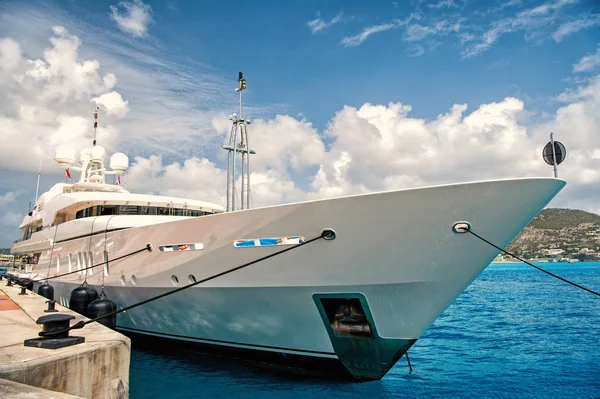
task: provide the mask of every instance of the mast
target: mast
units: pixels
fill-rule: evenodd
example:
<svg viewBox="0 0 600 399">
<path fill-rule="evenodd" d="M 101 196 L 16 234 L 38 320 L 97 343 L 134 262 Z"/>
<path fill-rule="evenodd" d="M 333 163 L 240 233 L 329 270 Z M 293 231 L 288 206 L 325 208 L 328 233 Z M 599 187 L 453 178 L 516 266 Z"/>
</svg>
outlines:
<svg viewBox="0 0 600 399">
<path fill-rule="evenodd" d="M 555 149 L 554 144 L 553 134 L 551 131 L 550 136 L 550 141 L 552 149 L 553 165 L 553 170 L 555 179 L 556 178 L 558 177 L 557 168 L 557 162 Z"/>
<path fill-rule="evenodd" d="M 246 86 L 246 81 L 243 77 L 243 73 L 239 72 L 238 82 L 240 86 L 234 90 L 239 93 L 239 116 L 234 113 L 228 117 L 232 122 L 232 127 L 229 140 L 229 144 L 222 147 L 228 151 L 227 186 L 227 211 L 236 211 L 236 193 L 237 171 L 236 162 L 237 154 L 240 153 L 241 157 L 241 204 L 239 209 L 250 209 L 250 168 L 249 155 L 256 153 L 249 148 L 247 129 L 247 125 L 252 123 L 242 118 L 242 93 Z M 239 144 L 238 141 L 238 129 L 239 131 Z"/>
<path fill-rule="evenodd" d="M 38 171 L 36 189 L 36 193 L 35 195 L 34 208 L 37 203 L 39 191 L 40 179 L 42 166 L 43 158 L 43 151 L 42 154 L 40 156 L 40 161 Z"/>
<path fill-rule="evenodd" d="M 94 116 L 94 129 L 93 146 L 96 146 L 96 137 L 98 124 L 99 106 L 96 106 L 93 116 Z"/>
</svg>

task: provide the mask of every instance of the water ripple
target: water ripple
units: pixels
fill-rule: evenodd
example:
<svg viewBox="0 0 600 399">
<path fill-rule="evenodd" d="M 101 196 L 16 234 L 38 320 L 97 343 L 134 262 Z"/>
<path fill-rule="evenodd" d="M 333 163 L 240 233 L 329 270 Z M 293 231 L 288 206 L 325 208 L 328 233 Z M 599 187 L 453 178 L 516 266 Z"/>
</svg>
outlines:
<svg viewBox="0 0 600 399">
<path fill-rule="evenodd" d="M 565 284 L 526 266 L 510 264 L 489 266 L 425 333 L 409 352 L 414 371 L 410 375 L 404 357 L 381 381 L 347 384 L 271 371 L 233 361 L 182 354 L 175 356 L 159 351 L 132 350 L 130 385 L 130 398 L 272 398 L 276 399 L 297 398 L 325 399 L 346 398 L 529 398 L 549 397 L 572 398 L 600 398 L 600 299 Z M 600 263 L 580 263 L 575 265 L 543 264 L 545 268 L 592 289 L 600 290 Z"/>
</svg>

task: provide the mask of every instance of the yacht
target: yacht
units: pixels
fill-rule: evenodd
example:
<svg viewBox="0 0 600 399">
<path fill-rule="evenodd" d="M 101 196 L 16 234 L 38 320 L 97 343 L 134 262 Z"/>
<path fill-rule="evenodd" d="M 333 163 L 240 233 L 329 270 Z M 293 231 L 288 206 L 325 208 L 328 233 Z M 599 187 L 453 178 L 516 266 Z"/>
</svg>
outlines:
<svg viewBox="0 0 600 399">
<path fill-rule="evenodd" d="M 230 152 L 227 187 L 227 207 L 197 199 L 131 193 L 118 182 L 129 166 L 128 157 L 122 153 L 113 154 L 106 165 L 106 150 L 97 144 L 82 150 L 76 163 L 74 150 L 60 146 L 54 156 L 59 166 L 70 172 L 81 172 L 77 182 L 56 184 L 41 196 L 20 226 L 24 238 L 14 244 L 10 252 L 35 259 L 27 275 L 38 287 L 49 278 L 57 301 L 69 307 L 70 292 L 84 283 L 103 292 L 121 308 L 210 277 L 286 249 L 290 250 L 117 315 L 117 329 L 132 336 L 163 340 L 207 352 L 223 353 L 227 356 L 345 376 L 355 379 L 381 379 L 439 316 L 500 252 L 495 248 L 466 232 L 467 228 L 500 247 L 506 247 L 567 183 L 557 178 L 515 178 L 447 184 L 338 197 L 254 208 L 250 207 L 249 156 L 255 153 L 249 149 L 243 118 L 232 115 L 232 141 L 224 148 Z M 245 183 L 243 201 L 236 207 L 236 159 L 241 157 Z"/>
</svg>

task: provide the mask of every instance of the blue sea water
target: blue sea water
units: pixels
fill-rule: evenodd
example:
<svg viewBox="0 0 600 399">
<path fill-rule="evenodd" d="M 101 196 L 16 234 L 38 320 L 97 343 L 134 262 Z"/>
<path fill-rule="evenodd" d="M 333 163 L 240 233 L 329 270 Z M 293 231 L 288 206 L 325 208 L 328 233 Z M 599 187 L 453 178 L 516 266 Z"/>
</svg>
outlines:
<svg viewBox="0 0 600 399">
<path fill-rule="evenodd" d="M 421 337 L 409 352 L 414 371 L 410 374 L 404 356 L 382 380 L 359 383 L 342 383 L 268 370 L 245 364 L 193 354 L 173 356 L 166 350 L 133 350 L 131 359 L 130 398 L 312 398 L 437 398 L 530 398 L 549 397 L 572 398 L 600 398 L 600 298 L 559 281 L 526 265 L 518 264 L 491 264 Z M 539 263 L 541 267 L 591 289 L 600 291 L 600 263 Z"/>
</svg>

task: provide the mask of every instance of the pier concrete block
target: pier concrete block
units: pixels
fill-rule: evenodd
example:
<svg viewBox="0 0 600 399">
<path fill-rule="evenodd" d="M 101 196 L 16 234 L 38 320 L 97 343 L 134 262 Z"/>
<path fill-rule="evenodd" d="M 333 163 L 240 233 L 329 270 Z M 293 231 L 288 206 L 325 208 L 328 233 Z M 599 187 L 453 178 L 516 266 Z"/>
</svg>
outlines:
<svg viewBox="0 0 600 399">
<path fill-rule="evenodd" d="M 11 310 L 0 310 L 0 378 L 32 386 L 85 398 L 103 398 L 126 399 L 129 394 L 130 338 L 97 323 L 89 324 L 82 329 L 70 331 L 70 335 L 86 337 L 84 343 L 54 350 L 23 346 L 24 339 L 36 338 L 42 327 L 34 322 L 41 316 L 46 315 L 46 299 L 28 290 L 28 295 L 18 295 L 20 291 L 19 287 L 0 286 L 0 303 L 5 303 L 4 307 Z M 57 304 L 56 308 L 61 312 L 77 316 L 73 323 L 86 318 Z M 10 300 L 18 309 L 5 302 Z"/>
</svg>

